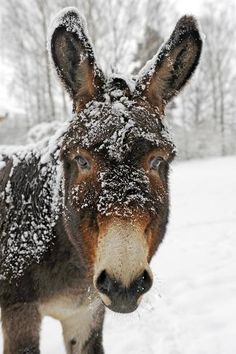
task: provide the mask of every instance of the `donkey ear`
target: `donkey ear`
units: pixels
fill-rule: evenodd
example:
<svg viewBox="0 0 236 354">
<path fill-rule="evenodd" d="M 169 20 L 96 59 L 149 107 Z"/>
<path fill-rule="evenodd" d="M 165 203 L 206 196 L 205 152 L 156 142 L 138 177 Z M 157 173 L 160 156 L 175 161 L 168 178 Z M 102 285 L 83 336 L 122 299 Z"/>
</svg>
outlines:
<svg viewBox="0 0 236 354">
<path fill-rule="evenodd" d="M 70 7 L 64 9 L 57 15 L 52 24 L 50 40 L 49 41 L 49 47 L 51 54 L 57 73 L 66 89 L 73 100 L 75 105 L 84 105 L 93 98 L 97 94 L 98 90 L 103 84 L 103 75 L 96 63 L 94 53 L 87 33 L 85 20 L 79 13 L 76 8 Z"/>
<path fill-rule="evenodd" d="M 151 104 L 159 108 L 162 113 L 164 112 L 164 107 L 181 89 L 192 75 L 198 64 L 201 52 L 202 42 L 195 17 L 190 16 L 183 16 L 178 22 L 171 36 L 165 45 L 161 48 L 160 52 L 155 55 L 152 60 L 147 63 L 140 73 L 136 88 L 136 95 L 140 96 L 141 95 L 147 98 Z"/>
</svg>

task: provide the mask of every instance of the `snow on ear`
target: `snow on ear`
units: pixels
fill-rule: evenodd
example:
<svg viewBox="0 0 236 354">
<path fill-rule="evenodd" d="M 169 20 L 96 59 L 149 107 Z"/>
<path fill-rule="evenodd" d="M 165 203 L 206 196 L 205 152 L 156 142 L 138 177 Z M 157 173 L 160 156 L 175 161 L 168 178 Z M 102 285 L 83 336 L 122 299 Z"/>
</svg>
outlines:
<svg viewBox="0 0 236 354">
<path fill-rule="evenodd" d="M 139 74 L 136 87 L 136 95 L 145 97 L 149 100 L 151 104 L 159 108 L 160 112 L 163 113 L 165 105 L 178 93 L 192 75 L 198 64 L 201 52 L 202 42 L 197 22 L 193 16 L 183 16 L 178 22 L 171 36 L 165 45 L 163 45 L 159 52 L 146 64 Z"/>
<path fill-rule="evenodd" d="M 103 75 L 96 63 L 93 49 L 88 36 L 85 18 L 81 16 L 76 8 L 68 7 L 59 12 L 53 21 L 50 30 L 50 34 L 48 43 L 51 56 L 57 72 L 63 84 L 70 95 L 74 102 L 75 106 L 80 106 L 85 104 L 93 98 L 97 93 L 99 88 L 101 88 L 103 83 Z"/>
</svg>

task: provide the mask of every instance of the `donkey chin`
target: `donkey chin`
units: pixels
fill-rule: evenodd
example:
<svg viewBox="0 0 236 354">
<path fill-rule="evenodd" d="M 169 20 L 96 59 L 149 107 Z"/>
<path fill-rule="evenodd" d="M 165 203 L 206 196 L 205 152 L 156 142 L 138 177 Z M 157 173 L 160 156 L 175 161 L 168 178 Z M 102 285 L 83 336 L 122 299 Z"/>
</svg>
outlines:
<svg viewBox="0 0 236 354">
<path fill-rule="evenodd" d="M 124 221 L 115 221 L 104 233 L 100 235 L 98 244 L 97 255 L 95 263 L 95 267 L 94 284 L 103 302 L 110 310 L 121 313 L 129 313 L 135 311 L 140 304 L 143 294 L 147 292 L 151 287 L 153 282 L 153 277 L 148 262 L 148 245 L 142 228 Z"/>
</svg>

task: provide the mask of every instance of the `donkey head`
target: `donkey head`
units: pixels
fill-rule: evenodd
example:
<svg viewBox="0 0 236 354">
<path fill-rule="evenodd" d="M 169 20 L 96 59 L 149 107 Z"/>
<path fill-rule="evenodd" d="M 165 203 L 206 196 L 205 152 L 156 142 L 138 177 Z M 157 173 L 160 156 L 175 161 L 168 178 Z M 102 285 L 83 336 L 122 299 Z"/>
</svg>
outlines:
<svg viewBox="0 0 236 354">
<path fill-rule="evenodd" d="M 169 165 L 175 154 L 175 148 L 169 137 L 163 122 L 163 114 L 165 106 L 182 88 L 195 70 L 199 60 L 202 44 L 195 18 L 185 16 L 180 19 L 168 42 L 163 46 L 161 50 L 145 67 L 135 81 L 130 82 L 118 76 L 106 78 L 97 65 L 89 38 L 86 31 L 84 20 L 74 8 L 67 8 L 59 15 L 54 23 L 53 32 L 50 43 L 52 56 L 58 75 L 73 101 L 75 115 L 64 137 L 61 153 L 64 169 L 64 223 L 69 238 L 83 260 L 90 278 L 105 305 L 117 312 L 130 312 L 136 309 L 143 294 L 149 290 L 152 284 L 152 275 L 149 264 L 152 257 L 164 237 L 168 216 L 169 203 L 168 192 L 168 173 Z"/>
</svg>

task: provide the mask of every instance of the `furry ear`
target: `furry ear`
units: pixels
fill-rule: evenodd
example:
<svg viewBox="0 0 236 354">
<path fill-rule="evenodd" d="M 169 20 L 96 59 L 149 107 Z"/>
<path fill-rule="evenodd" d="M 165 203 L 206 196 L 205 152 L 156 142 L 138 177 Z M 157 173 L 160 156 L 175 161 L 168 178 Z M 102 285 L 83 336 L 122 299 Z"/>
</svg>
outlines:
<svg viewBox="0 0 236 354">
<path fill-rule="evenodd" d="M 101 88 L 103 84 L 103 75 L 101 71 L 97 66 L 92 46 L 89 39 L 87 32 L 85 19 L 80 15 L 76 8 L 69 7 L 64 9 L 57 15 L 52 24 L 51 34 L 49 42 L 49 48 L 57 73 L 66 89 L 73 100 L 75 105 L 80 106 L 85 104 L 95 96 Z"/>
<path fill-rule="evenodd" d="M 171 36 L 165 45 L 161 48 L 160 52 L 155 55 L 151 61 L 149 61 L 141 71 L 137 83 L 135 93 L 138 96 L 144 96 L 154 106 L 158 107 L 163 114 L 165 105 L 177 94 L 186 83 L 197 67 L 201 53 L 202 43 L 197 23 L 194 17 L 190 16 L 183 16 L 178 22 Z"/>
</svg>

